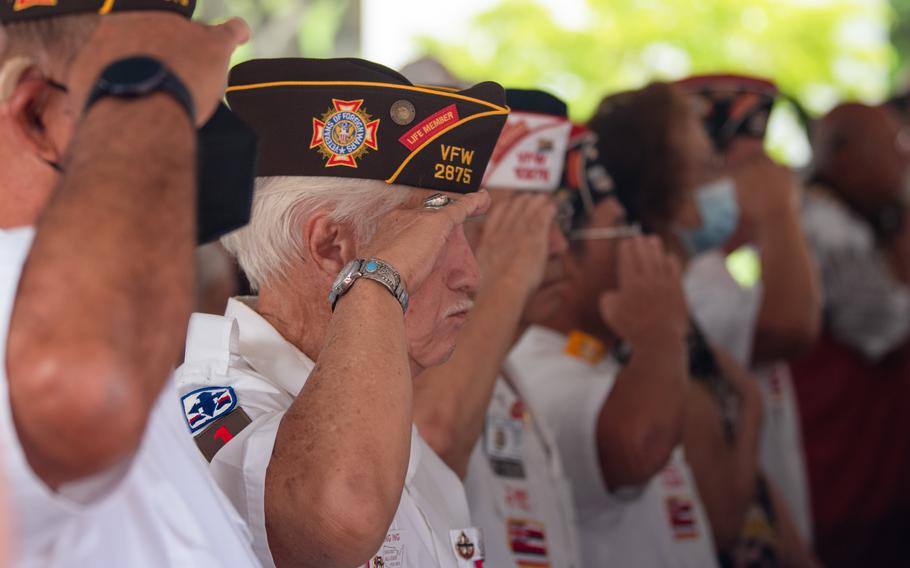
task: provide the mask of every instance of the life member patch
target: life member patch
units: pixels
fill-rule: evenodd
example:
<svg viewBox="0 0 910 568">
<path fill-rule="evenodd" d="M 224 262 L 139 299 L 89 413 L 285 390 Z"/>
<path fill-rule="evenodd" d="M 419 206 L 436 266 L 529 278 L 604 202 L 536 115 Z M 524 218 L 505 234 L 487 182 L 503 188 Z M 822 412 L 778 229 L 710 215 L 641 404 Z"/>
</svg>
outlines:
<svg viewBox="0 0 910 568">
<path fill-rule="evenodd" d="M 237 398 L 234 389 L 230 387 L 208 387 L 195 390 L 181 397 L 186 420 L 191 433 L 198 432 L 217 419 L 230 413 L 237 406 Z"/>
</svg>

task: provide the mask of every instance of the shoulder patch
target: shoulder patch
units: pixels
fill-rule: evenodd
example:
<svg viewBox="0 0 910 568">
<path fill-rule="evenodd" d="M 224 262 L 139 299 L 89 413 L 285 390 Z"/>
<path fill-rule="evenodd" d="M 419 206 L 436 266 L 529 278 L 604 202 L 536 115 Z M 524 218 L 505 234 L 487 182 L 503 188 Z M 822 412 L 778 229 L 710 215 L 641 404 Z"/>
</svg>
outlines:
<svg viewBox="0 0 910 568">
<path fill-rule="evenodd" d="M 186 420 L 191 433 L 197 432 L 217 419 L 230 413 L 237 406 L 237 397 L 233 387 L 205 387 L 185 394 L 181 399 Z"/>
<path fill-rule="evenodd" d="M 207 461 L 211 462 L 218 451 L 222 448 L 251 423 L 252 421 L 243 409 L 239 407 L 229 413 L 218 418 L 193 438 L 195 442 Z"/>
</svg>

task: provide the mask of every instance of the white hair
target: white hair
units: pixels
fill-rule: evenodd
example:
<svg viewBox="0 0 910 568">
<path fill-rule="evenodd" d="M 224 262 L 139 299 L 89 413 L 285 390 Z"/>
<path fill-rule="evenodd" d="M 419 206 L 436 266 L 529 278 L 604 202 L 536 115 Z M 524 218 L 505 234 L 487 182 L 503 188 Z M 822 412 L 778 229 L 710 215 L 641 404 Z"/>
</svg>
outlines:
<svg viewBox="0 0 910 568">
<path fill-rule="evenodd" d="M 102 17 L 97 14 L 75 14 L 59 17 L 46 18 L 9 23 L 4 26 L 7 37 L 6 47 L 0 46 L 0 63 L 15 57 L 28 57 L 44 72 L 62 73 L 67 71 L 72 62 L 93 34 Z"/>
<path fill-rule="evenodd" d="M 301 229 L 303 222 L 317 210 L 325 210 L 332 221 L 351 224 L 359 244 L 364 244 L 372 238 L 382 217 L 405 201 L 412 193 L 411 188 L 389 185 L 381 181 L 330 177 L 260 177 L 256 181 L 251 221 L 247 226 L 222 238 L 222 244 L 235 257 L 246 274 L 253 291 L 259 290 L 264 284 L 285 278 L 291 264 L 302 257 L 305 244 Z"/>
</svg>

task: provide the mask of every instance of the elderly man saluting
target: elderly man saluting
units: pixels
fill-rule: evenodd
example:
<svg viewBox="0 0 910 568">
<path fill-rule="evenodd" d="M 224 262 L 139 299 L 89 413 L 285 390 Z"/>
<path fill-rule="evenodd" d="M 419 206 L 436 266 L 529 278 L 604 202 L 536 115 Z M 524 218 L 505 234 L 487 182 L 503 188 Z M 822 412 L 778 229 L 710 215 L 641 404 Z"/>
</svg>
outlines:
<svg viewBox="0 0 910 568">
<path fill-rule="evenodd" d="M 223 241 L 237 258 L 259 296 L 231 300 L 224 317 L 196 315 L 190 323 L 186 363 L 177 374 L 188 424 L 216 479 L 252 527 L 257 554 L 266 565 L 296 566 L 474 567 L 482 565 L 480 534 L 472 528 L 462 482 L 412 430 L 412 375 L 446 361 L 471 308 L 480 273 L 461 226 L 466 216 L 484 212 L 489 198 L 476 192 L 508 112 L 502 87 L 488 82 L 458 93 L 415 86 L 393 70 L 361 60 L 278 59 L 247 62 L 232 70 L 227 97 L 233 111 L 247 121 L 262 138 L 262 156 L 251 224 Z M 334 373 L 318 373 L 329 350 L 349 359 Z M 343 331 L 332 328 L 333 317 L 353 308 L 361 310 Z M 436 220 L 448 230 L 415 230 Z"/>
</svg>

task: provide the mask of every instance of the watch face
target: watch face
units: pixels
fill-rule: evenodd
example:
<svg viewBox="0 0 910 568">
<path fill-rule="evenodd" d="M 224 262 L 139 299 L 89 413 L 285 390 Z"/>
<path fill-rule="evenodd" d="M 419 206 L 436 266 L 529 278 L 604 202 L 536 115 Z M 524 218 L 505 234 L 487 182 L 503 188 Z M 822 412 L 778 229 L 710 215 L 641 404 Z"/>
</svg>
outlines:
<svg viewBox="0 0 910 568">
<path fill-rule="evenodd" d="M 108 67 L 102 75 L 101 80 L 109 92 L 116 95 L 129 94 L 143 95 L 149 92 L 160 84 L 167 74 L 166 68 L 157 60 L 149 57 L 133 57 L 116 62 Z"/>
<path fill-rule="evenodd" d="M 357 272 L 359 267 L 359 261 L 352 261 L 345 266 L 339 274 L 333 284 L 332 289 L 339 292 L 345 292 L 354 280 L 354 276 Z"/>
</svg>

